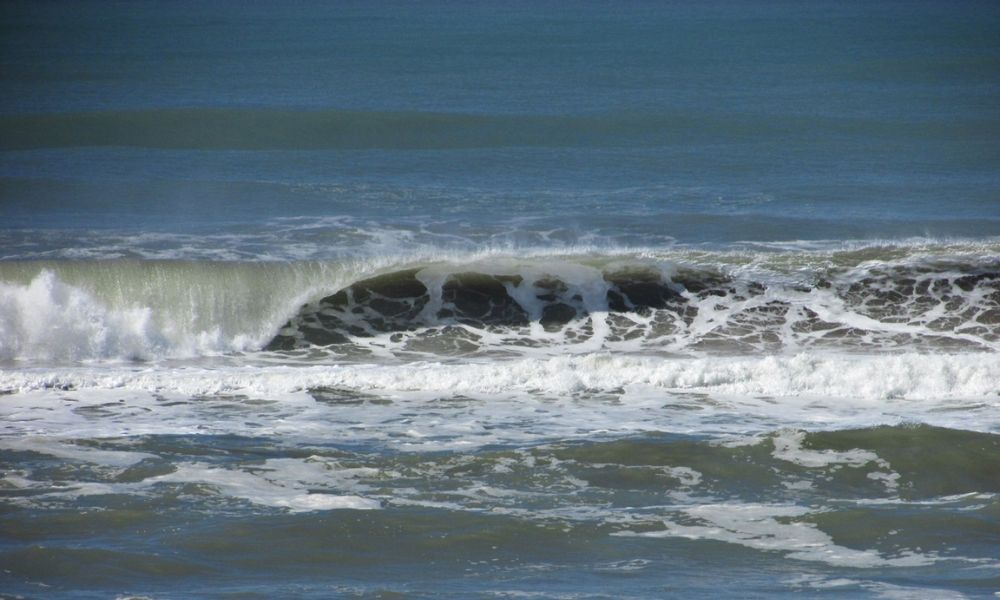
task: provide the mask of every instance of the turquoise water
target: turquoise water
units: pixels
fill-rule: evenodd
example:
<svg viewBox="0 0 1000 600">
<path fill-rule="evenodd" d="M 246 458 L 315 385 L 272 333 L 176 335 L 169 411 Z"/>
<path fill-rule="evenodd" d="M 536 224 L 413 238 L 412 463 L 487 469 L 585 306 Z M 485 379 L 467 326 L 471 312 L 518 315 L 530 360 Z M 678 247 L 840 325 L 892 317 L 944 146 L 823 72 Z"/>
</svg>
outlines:
<svg viewBox="0 0 1000 600">
<path fill-rule="evenodd" d="M 8 2 L 0 6 L 0 598 L 652 598 L 675 597 L 988 598 L 1000 590 L 1000 6 L 993 2 L 417 3 Z"/>
</svg>

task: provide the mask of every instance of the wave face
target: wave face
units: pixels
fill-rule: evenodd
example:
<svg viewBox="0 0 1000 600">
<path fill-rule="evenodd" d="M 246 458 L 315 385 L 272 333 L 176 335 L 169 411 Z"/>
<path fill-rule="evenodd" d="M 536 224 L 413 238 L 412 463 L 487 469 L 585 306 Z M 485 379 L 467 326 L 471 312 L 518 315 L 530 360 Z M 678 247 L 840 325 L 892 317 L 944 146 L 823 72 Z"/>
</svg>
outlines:
<svg viewBox="0 0 1000 600">
<path fill-rule="evenodd" d="M 264 350 L 295 359 L 390 357 L 410 359 L 476 355 L 505 356 L 610 350 L 685 355 L 783 353 L 814 349 L 845 351 L 994 351 L 1000 348 L 1000 261 L 990 254 L 929 255 L 898 247 L 808 253 L 762 252 L 629 251 L 562 255 L 547 254 L 427 256 L 408 263 L 395 258 L 289 262 L 83 261 L 18 261 L 0 263 L 0 358 L 7 360 L 161 359 Z"/>
</svg>

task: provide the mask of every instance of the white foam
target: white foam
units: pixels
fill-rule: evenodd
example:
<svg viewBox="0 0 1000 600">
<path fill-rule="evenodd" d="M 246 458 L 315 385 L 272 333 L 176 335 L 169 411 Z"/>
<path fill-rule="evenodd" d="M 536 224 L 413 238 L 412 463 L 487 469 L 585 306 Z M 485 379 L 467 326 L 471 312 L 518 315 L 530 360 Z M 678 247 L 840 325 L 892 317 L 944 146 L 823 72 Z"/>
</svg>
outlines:
<svg viewBox="0 0 1000 600">
<path fill-rule="evenodd" d="M 980 399 L 993 406 L 1000 402 L 1000 355 L 981 353 L 968 354 L 830 355 L 803 353 L 792 356 L 667 358 L 596 353 L 558 357 L 457 363 L 419 362 L 404 364 L 345 364 L 326 366 L 247 366 L 215 369 L 197 368 L 71 367 L 52 369 L 5 369 L 0 372 L 0 389 L 24 391 L 55 388 L 100 389 L 124 389 L 179 392 L 190 395 L 245 393 L 273 396 L 315 387 L 344 387 L 359 390 L 469 394 L 539 393 L 561 395 L 587 391 L 616 390 L 627 387 L 637 394 L 644 388 L 675 391 L 705 392 L 737 396 L 814 397 L 863 400 Z"/>
<path fill-rule="evenodd" d="M 785 429 L 770 437 L 774 447 L 772 454 L 775 458 L 810 468 L 837 467 L 844 466 L 857 468 L 872 465 L 877 469 L 866 474 L 866 478 L 882 483 L 889 492 L 897 491 L 900 474 L 892 470 L 890 463 L 871 451 L 857 448 L 845 451 L 825 450 L 815 450 L 804 448 L 805 432 L 800 430 L 789 430 Z M 794 484 L 786 482 L 785 487 L 791 490 Z M 805 482 L 799 482 L 806 489 L 809 484 Z"/>
<path fill-rule="evenodd" d="M 881 460 L 875 453 L 867 450 L 855 449 L 846 451 L 824 450 L 812 450 L 802 447 L 805 437 L 804 431 L 783 430 L 771 438 L 775 449 L 772 454 L 775 458 L 811 468 L 824 467 L 832 465 L 846 465 L 854 467 L 858 467 Z"/>
<path fill-rule="evenodd" d="M 791 559 L 822 562 L 839 567 L 864 568 L 925 566 L 936 562 L 937 556 L 908 552 L 889 559 L 872 550 L 858 550 L 835 544 L 831 537 L 810 523 L 792 520 L 810 514 L 812 510 L 801 506 L 789 505 L 741 504 L 727 503 L 723 504 L 704 504 L 684 509 L 685 523 L 679 523 L 669 519 L 663 519 L 664 530 L 641 532 L 622 532 L 615 535 L 661 538 L 676 537 L 699 540 L 715 540 L 744 546 L 758 550 L 783 552 Z"/>
<path fill-rule="evenodd" d="M 79 481 L 50 485 L 31 480 L 14 473 L 5 473 L 0 482 L 17 489 L 29 489 L 36 492 L 30 496 L 14 499 L 18 503 L 27 505 L 56 498 L 73 499 L 85 496 L 115 494 L 149 495 L 154 486 L 166 484 L 198 484 L 213 490 L 222 497 L 243 500 L 259 505 L 301 512 L 342 509 L 371 510 L 382 508 L 380 501 L 360 495 L 368 488 L 357 483 L 356 479 L 374 474 L 374 469 L 345 468 L 335 462 L 318 457 L 303 459 L 274 459 L 259 465 L 228 468 L 199 462 L 177 464 L 170 473 L 149 477 L 138 482 L 120 483 Z M 138 453 L 99 452 L 52 439 L 23 444 L 6 439 L 1 447 L 16 450 L 29 450 L 53 456 L 75 459 L 100 460 L 114 454 L 137 456 Z M 128 466 L 122 460 L 115 466 Z"/>
<path fill-rule="evenodd" d="M 964 600 L 969 597 L 957 591 L 937 588 L 925 588 L 910 586 L 904 586 L 882 582 L 866 582 L 863 587 L 876 595 L 875 597 L 887 600 L 924 600 L 931 598 L 938 600 Z"/>
<path fill-rule="evenodd" d="M 696 486 L 701 483 L 703 477 L 702 473 L 688 467 L 682 467 L 667 467 L 663 470 L 672 477 L 680 482 L 684 486 Z"/>
<path fill-rule="evenodd" d="M 0 439 L 0 448 L 7 450 L 20 451 L 31 451 L 65 459 L 74 460 L 115 467 L 125 467 L 130 466 L 149 458 L 157 458 L 157 456 L 149 453 L 105 450 L 56 441 L 47 438 L 28 436 L 29 437 L 5 438 Z"/>
<path fill-rule="evenodd" d="M 215 467 L 196 463 L 180 465 L 173 473 L 146 480 L 145 485 L 160 483 L 198 483 L 210 486 L 226 496 L 245 500 L 261 505 L 287 509 L 291 512 L 340 509 L 371 510 L 381 508 L 379 501 L 355 495 L 335 493 L 345 480 L 345 473 L 337 473 L 336 469 L 319 460 L 305 461 L 290 459 L 267 461 L 263 466 L 250 471 Z M 321 493 L 314 491 L 318 486 L 330 491 Z"/>
<path fill-rule="evenodd" d="M 861 591 L 867 592 L 866 596 L 874 594 L 874 597 L 889 600 L 923 600 L 931 598 L 945 600 L 962 600 L 968 596 L 952 590 L 926 587 L 904 586 L 875 581 L 843 578 L 831 578 L 815 575 L 801 575 L 785 581 L 794 588 L 806 588 L 811 590 Z M 851 588 L 846 590 L 841 588 Z"/>
<path fill-rule="evenodd" d="M 985 354 L 877 356 L 718 357 L 698 359 L 673 359 L 600 354 L 502 362 L 378 364 L 346 364 L 326 366 L 152 367 L 88 367 L 0 370 L 0 390 L 14 391 L 0 397 L 0 435 L 57 437 L 67 439 L 160 434 L 227 434 L 277 436 L 304 442 L 371 442 L 405 450 L 466 449 L 485 445 L 639 434 L 650 431 L 745 436 L 719 440 L 723 445 L 761 443 L 763 434 L 784 428 L 792 430 L 842 429 L 914 422 L 975 431 L 1000 432 L 1000 357 Z M 802 447 L 799 432 L 785 431 L 775 437 L 775 457 L 811 467 L 832 465 L 861 466 L 885 474 L 881 482 L 892 488 L 892 468 L 866 450 L 814 451 Z M 307 390 L 326 387 L 358 394 L 352 405 L 313 399 Z M 902 395 L 894 379 L 882 388 L 872 374 L 903 368 L 912 374 Z M 373 394 L 380 402 L 366 402 L 363 394 Z"/>
</svg>

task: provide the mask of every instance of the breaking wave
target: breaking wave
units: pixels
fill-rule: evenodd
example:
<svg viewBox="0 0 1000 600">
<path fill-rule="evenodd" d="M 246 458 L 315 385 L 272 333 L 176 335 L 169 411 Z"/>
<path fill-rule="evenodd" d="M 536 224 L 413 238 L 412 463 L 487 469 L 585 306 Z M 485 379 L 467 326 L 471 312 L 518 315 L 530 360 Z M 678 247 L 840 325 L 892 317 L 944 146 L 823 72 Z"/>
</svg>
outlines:
<svg viewBox="0 0 1000 600">
<path fill-rule="evenodd" d="M 264 350 L 291 359 L 364 358 L 425 359 L 481 355 L 493 357 L 617 351 L 687 356 L 792 353 L 811 350 L 858 352 L 994 352 L 1000 348 L 1000 260 L 991 255 L 930 255 L 873 248 L 840 252 L 774 252 L 751 255 L 724 252 L 654 251 L 567 255 L 525 254 L 433 258 L 407 262 L 390 256 L 381 260 L 272 262 L 104 261 L 12 261 L 0 263 L 0 360 L 149 360 Z"/>
</svg>

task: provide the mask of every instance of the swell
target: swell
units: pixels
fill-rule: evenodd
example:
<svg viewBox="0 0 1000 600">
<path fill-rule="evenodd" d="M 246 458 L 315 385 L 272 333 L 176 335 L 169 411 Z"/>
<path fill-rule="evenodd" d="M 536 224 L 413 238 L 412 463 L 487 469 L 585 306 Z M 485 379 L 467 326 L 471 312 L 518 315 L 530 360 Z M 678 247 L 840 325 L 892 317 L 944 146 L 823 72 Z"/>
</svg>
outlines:
<svg viewBox="0 0 1000 600">
<path fill-rule="evenodd" d="M 381 112 L 334 110 L 304 110 L 189 108 L 104 112 L 20 115 L 0 116 L 0 149 L 7 150 L 53 147 L 97 146 L 130 146 L 172 149 L 228 149 L 245 150 L 268 149 L 455 149 L 479 147 L 587 145 L 609 141 L 639 141 L 651 128 L 687 131 L 693 127 L 678 119 L 620 116 L 581 116 L 489 115 L 421 112 Z"/>
<path fill-rule="evenodd" d="M 530 146 L 547 147 L 581 146 L 654 145 L 700 140 L 757 140 L 768 137 L 786 138 L 790 134 L 870 136 L 876 131 L 881 138 L 946 140 L 962 134 L 953 123 L 910 123 L 905 127 L 864 119 L 831 119 L 765 115 L 734 116 L 693 113 L 610 113 L 574 115 L 445 113 L 429 112 L 236 108 L 187 108 L 0 115 L 0 150 L 95 146 L 123 146 L 170 149 L 241 150 L 285 149 L 450 149 Z M 975 123 L 965 126 L 978 131 L 990 124 Z"/>
</svg>

